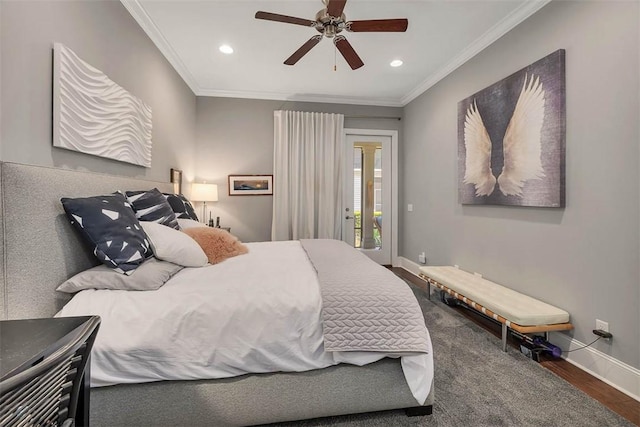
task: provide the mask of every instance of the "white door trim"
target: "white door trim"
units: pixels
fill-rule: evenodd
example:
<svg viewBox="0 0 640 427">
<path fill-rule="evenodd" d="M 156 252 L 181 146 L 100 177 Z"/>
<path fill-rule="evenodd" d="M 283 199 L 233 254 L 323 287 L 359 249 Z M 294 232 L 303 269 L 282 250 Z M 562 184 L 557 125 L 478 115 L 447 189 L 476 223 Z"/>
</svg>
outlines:
<svg viewBox="0 0 640 427">
<path fill-rule="evenodd" d="M 345 142 L 348 135 L 364 135 L 385 136 L 391 138 L 391 157 L 392 173 L 391 178 L 392 204 L 391 208 L 392 216 L 392 223 L 391 227 L 392 231 L 391 244 L 391 261 L 392 265 L 396 265 L 398 256 L 398 130 L 377 130 L 367 129 L 345 128 L 343 137 Z"/>
</svg>

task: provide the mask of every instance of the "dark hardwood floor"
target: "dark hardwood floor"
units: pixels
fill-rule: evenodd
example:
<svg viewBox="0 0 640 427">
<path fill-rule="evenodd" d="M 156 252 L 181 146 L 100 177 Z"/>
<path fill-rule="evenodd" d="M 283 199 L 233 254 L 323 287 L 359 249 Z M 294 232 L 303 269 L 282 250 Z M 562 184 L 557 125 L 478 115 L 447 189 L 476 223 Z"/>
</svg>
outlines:
<svg viewBox="0 0 640 427">
<path fill-rule="evenodd" d="M 640 402 L 621 392 L 563 359 L 556 359 L 541 353 L 540 364 L 607 407 L 636 425 L 640 426 Z M 501 338 L 501 329 L 500 325 L 480 315 L 476 311 L 460 307 L 450 307 L 479 325 L 497 337 Z M 393 268 L 393 272 L 426 291 L 427 286 L 425 281 L 401 268 Z M 509 344 L 518 349 L 520 342 L 516 337 L 510 336 Z"/>
</svg>

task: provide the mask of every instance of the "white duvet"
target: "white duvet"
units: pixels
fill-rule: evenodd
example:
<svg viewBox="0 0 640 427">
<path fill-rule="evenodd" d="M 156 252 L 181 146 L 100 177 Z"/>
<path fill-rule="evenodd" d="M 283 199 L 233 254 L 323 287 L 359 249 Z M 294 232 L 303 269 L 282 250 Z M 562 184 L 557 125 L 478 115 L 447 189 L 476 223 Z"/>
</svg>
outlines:
<svg viewBox="0 0 640 427">
<path fill-rule="evenodd" d="M 217 265 L 183 269 L 156 291 L 85 290 L 79 293 L 59 312 L 57 316 L 100 315 L 102 321 L 92 354 L 91 376 L 92 386 L 97 387 L 123 383 L 139 383 L 164 380 L 210 379 L 231 377 L 244 374 L 284 371 L 304 371 L 323 368 L 340 363 L 364 365 L 378 360 L 388 355 L 368 352 L 324 352 L 321 317 L 322 303 L 316 273 L 298 241 L 249 243 L 249 253 L 229 259 Z M 418 403 L 422 404 L 429 393 L 433 376 L 433 360 L 432 351 L 402 355 L 402 367 L 409 386 Z"/>
</svg>

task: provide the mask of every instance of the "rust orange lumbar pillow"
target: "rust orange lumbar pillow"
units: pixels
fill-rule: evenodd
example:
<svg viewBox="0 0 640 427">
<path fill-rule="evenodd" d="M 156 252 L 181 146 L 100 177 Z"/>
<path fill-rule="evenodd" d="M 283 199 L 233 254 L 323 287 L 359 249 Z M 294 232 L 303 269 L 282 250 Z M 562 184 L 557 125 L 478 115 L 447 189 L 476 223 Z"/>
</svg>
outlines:
<svg viewBox="0 0 640 427">
<path fill-rule="evenodd" d="M 180 230 L 195 240 L 200 246 L 207 256 L 208 260 L 210 264 L 215 264 L 229 258 L 248 253 L 248 248 L 235 237 L 223 229 L 210 227 L 198 227 Z"/>
</svg>

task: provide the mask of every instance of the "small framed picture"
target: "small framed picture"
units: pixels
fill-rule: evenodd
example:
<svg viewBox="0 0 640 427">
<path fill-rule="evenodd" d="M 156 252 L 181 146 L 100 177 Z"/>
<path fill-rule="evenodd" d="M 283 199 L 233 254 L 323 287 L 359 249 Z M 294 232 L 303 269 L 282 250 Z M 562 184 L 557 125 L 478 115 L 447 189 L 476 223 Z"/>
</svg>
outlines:
<svg viewBox="0 0 640 427">
<path fill-rule="evenodd" d="M 273 175 L 228 175 L 228 180 L 229 196 L 243 195 L 273 195 Z"/>
<path fill-rule="evenodd" d="M 177 169 L 171 168 L 170 173 L 170 182 L 174 184 L 174 193 L 177 194 L 182 194 L 182 171 Z"/>
</svg>

